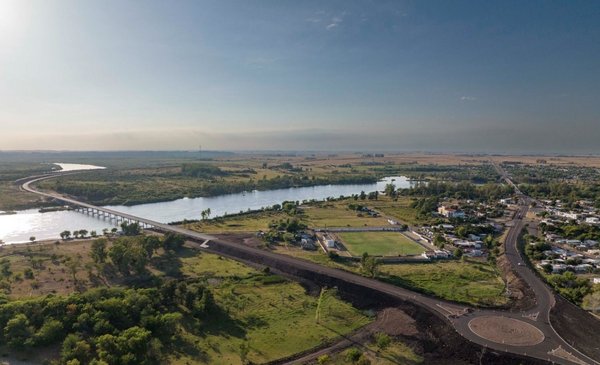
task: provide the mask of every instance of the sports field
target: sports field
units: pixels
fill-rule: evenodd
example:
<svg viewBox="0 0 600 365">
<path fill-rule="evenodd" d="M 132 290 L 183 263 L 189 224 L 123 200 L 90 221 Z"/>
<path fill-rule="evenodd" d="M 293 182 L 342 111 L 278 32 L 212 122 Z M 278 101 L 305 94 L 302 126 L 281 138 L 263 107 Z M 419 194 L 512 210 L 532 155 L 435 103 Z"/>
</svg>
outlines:
<svg viewBox="0 0 600 365">
<path fill-rule="evenodd" d="M 381 256 L 418 255 L 425 251 L 423 247 L 411 240 L 401 233 L 397 232 L 342 232 L 337 234 L 342 241 L 344 245 L 352 255 L 359 256 L 366 252 L 370 255 Z"/>
</svg>

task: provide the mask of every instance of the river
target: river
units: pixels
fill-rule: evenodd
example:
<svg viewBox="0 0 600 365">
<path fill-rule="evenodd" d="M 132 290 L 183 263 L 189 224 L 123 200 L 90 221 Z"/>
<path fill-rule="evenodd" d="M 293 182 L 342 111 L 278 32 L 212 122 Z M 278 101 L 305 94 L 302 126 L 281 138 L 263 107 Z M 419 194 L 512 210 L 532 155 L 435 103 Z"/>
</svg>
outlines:
<svg viewBox="0 0 600 365">
<path fill-rule="evenodd" d="M 348 196 L 362 192 L 382 191 L 386 184 L 393 182 L 397 188 L 405 188 L 410 187 L 412 183 L 405 177 L 387 177 L 376 183 L 368 184 L 336 185 L 322 185 L 311 187 L 292 188 L 263 191 L 256 191 L 201 198 L 185 198 L 167 202 L 154 203 L 131 206 L 107 206 L 111 209 L 164 223 L 179 221 L 186 219 L 199 219 L 201 211 L 210 208 L 212 217 L 222 216 L 228 213 L 237 213 L 241 211 L 258 209 L 287 201 L 323 200 L 330 197 Z M 19 243 L 28 242 L 30 237 L 34 237 L 38 240 L 45 240 L 58 239 L 60 232 L 67 230 L 71 231 L 85 229 L 90 232 L 95 231 L 100 235 L 105 227 L 109 229 L 115 226 L 110 221 L 92 217 L 73 211 L 63 211 L 39 213 L 37 209 L 19 211 L 12 215 L 0 215 L 0 239 L 5 243 Z"/>
</svg>

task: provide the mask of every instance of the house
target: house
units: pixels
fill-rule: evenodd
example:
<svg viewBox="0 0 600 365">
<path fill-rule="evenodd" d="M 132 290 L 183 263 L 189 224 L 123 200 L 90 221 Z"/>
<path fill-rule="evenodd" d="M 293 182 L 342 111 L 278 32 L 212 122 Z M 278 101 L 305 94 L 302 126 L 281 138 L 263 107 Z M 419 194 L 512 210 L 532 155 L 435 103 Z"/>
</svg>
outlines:
<svg viewBox="0 0 600 365">
<path fill-rule="evenodd" d="M 511 198 L 503 198 L 505 199 L 500 199 L 500 204 L 507 205 L 509 205 L 514 204 L 514 200 Z"/>
<path fill-rule="evenodd" d="M 438 208 L 438 213 L 443 216 L 449 218 L 464 218 L 465 216 L 465 212 L 456 208 L 448 207 L 444 205 L 443 205 L 439 207 Z"/>
<path fill-rule="evenodd" d="M 581 264 L 579 265 L 575 265 L 574 268 L 577 273 L 587 273 L 592 271 L 593 267 L 592 265 L 588 264 Z"/>
<path fill-rule="evenodd" d="M 447 251 L 443 250 L 434 250 L 435 257 L 438 258 L 447 258 L 449 257 L 449 253 Z"/>
<path fill-rule="evenodd" d="M 567 269 L 567 265 L 563 264 L 553 264 L 552 267 L 552 273 L 560 273 L 566 270 Z"/>
<path fill-rule="evenodd" d="M 468 237 L 468 239 L 472 241 L 476 241 L 480 240 L 480 237 L 477 235 L 473 234 L 469 234 Z"/>
<path fill-rule="evenodd" d="M 593 284 L 600 284 L 600 277 L 595 277 L 591 279 Z"/>
<path fill-rule="evenodd" d="M 466 256 L 473 257 L 479 257 L 483 256 L 483 251 L 476 249 L 474 249 L 467 253 L 465 253 Z"/>
<path fill-rule="evenodd" d="M 300 244 L 301 248 L 305 250 L 316 250 L 316 246 L 314 240 L 310 238 L 302 238 Z"/>
<path fill-rule="evenodd" d="M 576 213 L 572 212 L 555 211 L 557 216 L 569 219 L 576 220 L 580 218 L 580 215 Z"/>
<path fill-rule="evenodd" d="M 462 240 L 457 240 L 453 242 L 453 245 L 463 248 L 475 247 L 475 243 L 470 241 Z"/>
<path fill-rule="evenodd" d="M 390 225 L 398 225 L 400 224 L 396 221 L 391 219 L 389 219 L 387 220 Z"/>
<path fill-rule="evenodd" d="M 336 247 L 335 240 L 330 239 L 326 239 L 325 242 L 327 248 L 334 248 Z"/>
<path fill-rule="evenodd" d="M 585 223 L 588 224 L 597 225 L 595 224 L 600 224 L 600 218 L 596 217 L 588 217 L 585 219 Z"/>
</svg>

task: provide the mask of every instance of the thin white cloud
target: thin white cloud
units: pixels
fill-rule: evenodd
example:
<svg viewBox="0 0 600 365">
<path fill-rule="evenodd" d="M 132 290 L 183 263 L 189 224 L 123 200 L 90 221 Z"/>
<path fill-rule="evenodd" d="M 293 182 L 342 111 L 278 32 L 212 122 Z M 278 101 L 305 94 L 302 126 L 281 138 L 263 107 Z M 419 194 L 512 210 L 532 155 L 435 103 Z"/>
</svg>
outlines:
<svg viewBox="0 0 600 365">
<path fill-rule="evenodd" d="M 345 12 L 341 14 L 342 15 L 332 17 L 330 22 L 329 23 L 326 27 L 327 30 L 330 30 L 335 28 L 339 26 L 343 21 L 344 20 L 343 17 L 345 14 Z"/>
<path fill-rule="evenodd" d="M 460 99 L 462 101 L 473 101 L 477 100 L 477 98 L 473 96 L 461 96 Z"/>
</svg>

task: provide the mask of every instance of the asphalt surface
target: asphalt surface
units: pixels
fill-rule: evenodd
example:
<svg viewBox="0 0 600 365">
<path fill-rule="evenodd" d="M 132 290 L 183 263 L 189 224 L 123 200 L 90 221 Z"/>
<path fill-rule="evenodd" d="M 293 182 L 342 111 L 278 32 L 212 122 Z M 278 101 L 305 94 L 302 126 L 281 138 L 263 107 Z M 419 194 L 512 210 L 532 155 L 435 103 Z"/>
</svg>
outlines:
<svg viewBox="0 0 600 365">
<path fill-rule="evenodd" d="M 267 258 L 303 270 L 307 270 L 384 293 L 401 300 L 410 302 L 426 308 L 448 322 L 463 337 L 475 343 L 494 350 L 536 358 L 559 364 L 587 364 L 600 365 L 600 363 L 582 354 L 565 341 L 555 332 L 550 323 L 549 314 L 554 302 L 554 296 L 548 287 L 526 266 L 521 257 L 517 246 L 520 233 L 524 225 L 523 219 L 528 209 L 528 200 L 523 196 L 523 203 L 513 221 L 506 240 L 506 253 L 514 271 L 530 285 L 536 296 L 536 306 L 525 312 L 513 312 L 501 310 L 483 310 L 442 300 L 348 272 L 319 265 L 315 263 L 284 255 L 278 254 L 236 243 L 227 241 L 208 235 L 134 216 L 89 204 L 55 193 L 41 192 L 31 187 L 32 183 L 62 175 L 60 173 L 37 176 L 21 180 L 23 190 L 74 205 L 96 210 L 153 226 L 161 231 L 177 233 L 197 241 L 205 241 L 206 250 L 218 245 L 234 248 L 239 252 L 244 252 L 258 258 Z M 509 346 L 482 338 L 471 331 L 468 324 L 473 318 L 492 315 L 516 319 L 529 323 L 539 329 L 544 335 L 544 341 L 533 346 Z M 551 352 L 561 348 L 575 357 L 568 359 L 556 356 Z M 505 173 L 501 173 L 505 179 L 509 180 Z"/>
</svg>

